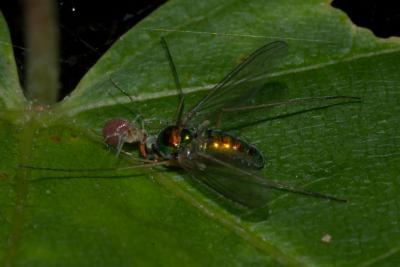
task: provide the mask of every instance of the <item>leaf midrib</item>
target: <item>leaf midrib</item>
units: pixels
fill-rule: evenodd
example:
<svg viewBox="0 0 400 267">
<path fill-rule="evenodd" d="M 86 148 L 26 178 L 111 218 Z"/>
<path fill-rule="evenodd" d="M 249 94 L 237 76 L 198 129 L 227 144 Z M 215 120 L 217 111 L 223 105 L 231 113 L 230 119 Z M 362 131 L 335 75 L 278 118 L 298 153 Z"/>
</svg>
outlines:
<svg viewBox="0 0 400 267">
<path fill-rule="evenodd" d="M 400 52 L 400 48 L 392 48 L 383 50 L 365 53 L 340 59 L 341 60 L 334 60 L 303 67 L 295 68 L 283 71 L 270 73 L 268 77 L 281 77 L 287 75 L 300 73 L 332 66 L 346 62 L 354 62 L 361 59 L 377 57 L 380 56 Z M 117 105 L 115 104 L 126 104 L 131 102 L 126 96 L 119 96 L 121 97 L 116 97 L 111 100 L 108 99 L 70 109 L 65 111 L 61 105 L 57 113 L 61 116 L 66 116 L 73 117 L 78 115 L 83 112 L 87 112 L 95 109 L 108 107 Z M 131 98 L 137 102 L 143 102 L 171 96 L 175 96 L 178 94 L 176 90 L 171 89 L 153 93 L 145 93 L 137 95 L 131 95 Z M 183 93 L 187 94 L 210 90 L 218 84 L 210 84 L 205 86 L 195 87 L 189 87 L 183 88 Z"/>
<path fill-rule="evenodd" d="M 14 186 L 15 194 L 14 207 L 12 213 L 11 226 L 8 241 L 8 245 L 4 254 L 4 266 L 14 266 L 14 262 L 17 256 L 18 248 L 22 235 L 22 230 L 24 222 L 25 208 L 29 189 L 27 179 L 30 175 L 30 170 L 26 168 L 18 168 L 14 178 L 15 183 Z M 23 128 L 21 134 L 21 141 L 19 147 L 20 156 L 18 162 L 22 165 L 29 165 L 30 163 L 35 132 L 39 125 L 35 117 L 35 111 L 30 110 L 26 110 L 26 114 L 29 118 Z"/>
</svg>

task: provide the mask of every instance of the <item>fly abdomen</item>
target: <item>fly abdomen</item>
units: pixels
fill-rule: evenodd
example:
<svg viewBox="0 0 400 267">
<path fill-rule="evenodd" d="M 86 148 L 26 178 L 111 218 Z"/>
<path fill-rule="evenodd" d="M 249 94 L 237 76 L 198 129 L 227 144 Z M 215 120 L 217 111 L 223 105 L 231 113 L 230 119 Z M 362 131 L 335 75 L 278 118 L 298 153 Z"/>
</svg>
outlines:
<svg viewBox="0 0 400 267">
<path fill-rule="evenodd" d="M 208 130 L 205 137 L 202 141 L 200 145 L 200 150 L 204 151 L 210 154 L 219 159 L 229 163 L 236 166 L 251 169 L 260 169 L 264 167 L 265 163 L 264 157 L 258 149 L 252 145 L 245 141 L 237 137 L 222 131 L 214 130 Z"/>
</svg>

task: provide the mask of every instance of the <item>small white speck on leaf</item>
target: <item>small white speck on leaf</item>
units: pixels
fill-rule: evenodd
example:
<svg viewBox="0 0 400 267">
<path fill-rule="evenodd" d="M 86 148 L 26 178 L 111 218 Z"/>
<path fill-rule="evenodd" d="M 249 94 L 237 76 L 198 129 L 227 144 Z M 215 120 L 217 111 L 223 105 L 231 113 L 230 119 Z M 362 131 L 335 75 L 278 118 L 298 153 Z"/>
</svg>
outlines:
<svg viewBox="0 0 400 267">
<path fill-rule="evenodd" d="M 330 243 L 332 239 L 332 236 L 330 234 L 326 234 L 321 237 L 321 242 L 326 243 Z"/>
</svg>

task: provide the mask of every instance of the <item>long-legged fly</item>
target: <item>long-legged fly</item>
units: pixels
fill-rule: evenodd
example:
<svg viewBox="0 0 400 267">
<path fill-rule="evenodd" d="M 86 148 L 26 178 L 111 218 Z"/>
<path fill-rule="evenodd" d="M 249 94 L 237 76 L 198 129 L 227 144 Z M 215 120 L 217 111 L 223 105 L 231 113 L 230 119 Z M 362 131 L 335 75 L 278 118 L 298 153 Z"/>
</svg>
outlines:
<svg viewBox="0 0 400 267">
<path fill-rule="evenodd" d="M 125 143 L 137 143 L 139 147 L 139 153 L 143 161 L 131 168 L 144 168 L 162 165 L 182 168 L 196 181 L 201 183 L 216 193 L 244 208 L 253 209 L 260 208 L 267 204 L 269 189 L 290 192 L 333 201 L 346 202 L 346 200 L 335 196 L 305 190 L 280 183 L 270 181 L 263 176 L 261 172 L 265 164 L 265 159 L 261 151 L 250 143 L 225 129 L 228 124 L 232 127 L 242 113 L 261 112 L 267 109 L 310 102 L 338 100 L 343 101 L 359 101 L 359 97 L 345 96 L 324 96 L 292 99 L 254 105 L 247 104 L 249 99 L 255 96 L 262 86 L 266 84 L 268 73 L 287 52 L 287 44 L 282 41 L 278 41 L 266 44 L 255 51 L 237 66 L 199 101 L 185 113 L 185 98 L 170 51 L 164 38 L 160 38 L 172 71 L 179 98 L 176 116 L 173 123 L 162 129 L 155 135 L 148 135 L 143 126 L 123 118 L 118 118 L 107 121 L 103 129 L 103 136 L 106 144 L 117 148 L 117 155 L 121 152 Z M 114 84 L 120 91 L 129 97 L 130 95 Z M 35 167 L 35 169 L 52 169 Z"/>
</svg>

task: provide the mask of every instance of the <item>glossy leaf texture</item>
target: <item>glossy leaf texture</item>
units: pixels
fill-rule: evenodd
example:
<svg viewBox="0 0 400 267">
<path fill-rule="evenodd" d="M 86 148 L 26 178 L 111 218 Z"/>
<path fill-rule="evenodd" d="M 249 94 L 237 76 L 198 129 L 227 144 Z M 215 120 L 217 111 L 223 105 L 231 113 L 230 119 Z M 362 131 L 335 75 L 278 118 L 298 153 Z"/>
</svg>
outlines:
<svg viewBox="0 0 400 267">
<path fill-rule="evenodd" d="M 277 266 L 393 266 L 400 261 L 399 221 L 400 109 L 400 48 L 397 38 L 382 41 L 368 31 L 355 27 L 345 15 L 324 1 L 171 1 L 161 7 L 123 36 L 84 77 L 72 94 L 50 110 L 29 107 L 23 98 L 18 82 L 11 46 L 4 20 L 0 20 L 0 103 L 1 107 L 0 210 L 0 258 L 4 264 L 16 266 L 206 266 L 236 265 Z M 278 96 L 287 99 L 328 95 L 361 96 L 362 102 L 316 108 L 305 105 L 247 114 L 242 128 L 236 133 L 257 146 L 266 155 L 267 165 L 262 174 L 269 179 L 348 199 L 345 204 L 286 193 L 272 192 L 265 212 L 269 212 L 267 219 L 255 221 L 239 218 L 236 213 L 226 208 L 223 200 L 193 183 L 185 172 L 162 167 L 108 172 L 82 170 L 132 165 L 128 158 L 116 158 L 115 153 L 104 146 L 100 133 L 105 120 L 116 117 L 134 118 L 137 113 L 152 121 L 147 126 L 148 131 L 155 134 L 173 118 L 178 101 L 173 79 L 159 41 L 161 35 L 166 38 L 175 61 L 189 108 L 250 53 L 268 42 L 283 40 L 289 44 L 288 56 L 272 71 L 270 81 L 252 102 L 269 102 Z M 20 165 L 80 170 L 52 172 L 21 168 Z M 113 82 L 132 95 L 133 103 L 113 86 Z M 255 120 L 259 122 L 248 126 L 245 122 Z M 239 119 L 239 115 L 228 118 Z"/>
</svg>

